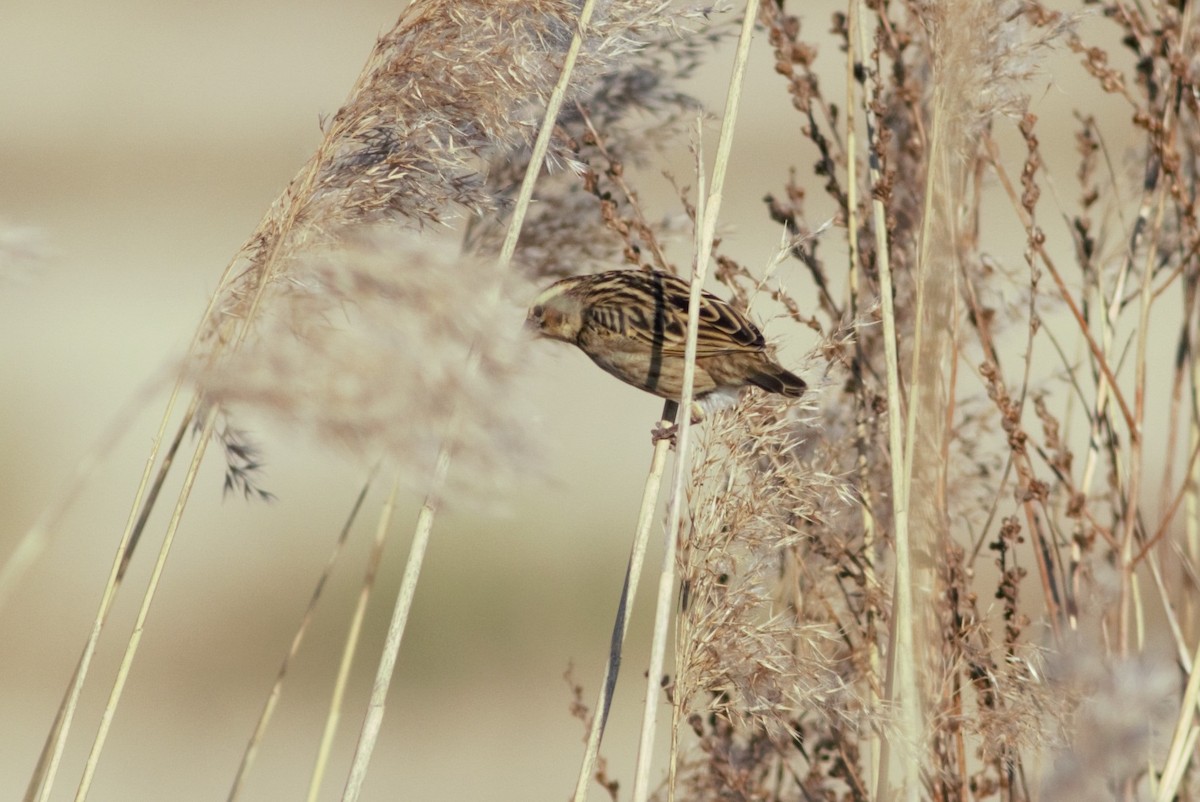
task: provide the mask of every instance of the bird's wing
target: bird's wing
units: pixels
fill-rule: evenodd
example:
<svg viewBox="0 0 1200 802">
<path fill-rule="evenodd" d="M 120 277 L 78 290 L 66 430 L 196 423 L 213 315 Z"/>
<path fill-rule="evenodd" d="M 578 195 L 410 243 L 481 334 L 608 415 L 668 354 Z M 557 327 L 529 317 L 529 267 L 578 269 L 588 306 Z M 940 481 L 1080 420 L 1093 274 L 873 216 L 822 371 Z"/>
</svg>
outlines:
<svg viewBox="0 0 1200 802">
<path fill-rule="evenodd" d="M 638 271 L 622 271 L 621 281 L 606 282 L 592 287 L 584 309 L 588 324 L 616 336 L 622 336 L 651 347 L 657 347 L 666 355 L 681 356 L 685 353 L 687 317 L 690 287 L 685 281 L 667 274 Z M 763 351 L 765 344 L 762 334 L 750 320 L 718 297 L 702 291 L 699 307 L 698 357 L 749 351 Z"/>
</svg>

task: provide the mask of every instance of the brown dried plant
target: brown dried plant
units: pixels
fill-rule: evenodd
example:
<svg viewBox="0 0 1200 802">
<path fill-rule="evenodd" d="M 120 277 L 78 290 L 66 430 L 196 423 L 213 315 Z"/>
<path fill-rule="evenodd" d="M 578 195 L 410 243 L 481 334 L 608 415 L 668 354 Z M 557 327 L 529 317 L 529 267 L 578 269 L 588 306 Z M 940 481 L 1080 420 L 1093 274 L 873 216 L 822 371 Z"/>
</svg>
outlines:
<svg viewBox="0 0 1200 802">
<path fill-rule="evenodd" d="M 811 181 L 793 166 L 786 186 L 768 195 L 767 214 L 799 235 L 817 228 L 804 211 L 819 186 L 850 229 L 851 269 L 832 267 L 811 242 L 792 250 L 811 291 L 779 288 L 776 300 L 797 297 L 822 332 L 854 331 L 819 346 L 829 377 L 818 413 L 758 395 L 714 421 L 695 461 L 681 548 L 676 672 L 667 686 L 678 730 L 663 799 L 925 799 L 1190 798 L 1196 742 L 1196 507 L 1200 430 L 1195 359 L 1196 181 L 1200 71 L 1190 54 L 1200 38 L 1190 7 L 1100 4 L 1104 21 L 1030 2 L 877 4 L 835 16 L 833 30 L 849 57 L 853 96 L 875 124 L 864 145 L 818 80 L 830 43 L 801 35 L 806 21 L 779 0 L 760 9 L 782 85 L 817 158 Z M 1096 89 L 1079 97 L 1078 165 L 1061 171 L 1043 153 L 1061 131 L 1040 127 L 1029 98 L 1071 51 Z M 1168 370 L 1159 310 L 1184 310 L 1175 339 L 1170 398 L 1154 397 L 1151 381 Z M 1102 92 L 1116 94 L 1128 107 L 1133 129 L 1087 114 Z M 871 320 L 891 314 L 896 331 L 898 384 L 887 385 L 886 329 Z M 717 277 L 734 287 L 754 275 L 723 251 Z M 1085 43 L 1112 24 L 1130 57 Z M 912 675 L 915 701 L 892 683 L 892 670 Z M 908 423 L 899 440 L 889 438 L 887 411 Z M 997 232 L 1006 221 L 1025 233 L 1016 247 Z M 1149 621 L 1157 621 L 1172 648 L 1154 647 Z M 895 560 L 903 536 L 913 557 L 907 570 Z M 1080 183 L 1078 203 L 1059 195 L 1072 178 Z M 878 295 L 894 282 L 894 314 Z M 912 601 L 911 614 L 898 607 L 900 586 Z M 904 536 L 893 502 L 903 498 Z"/>
</svg>

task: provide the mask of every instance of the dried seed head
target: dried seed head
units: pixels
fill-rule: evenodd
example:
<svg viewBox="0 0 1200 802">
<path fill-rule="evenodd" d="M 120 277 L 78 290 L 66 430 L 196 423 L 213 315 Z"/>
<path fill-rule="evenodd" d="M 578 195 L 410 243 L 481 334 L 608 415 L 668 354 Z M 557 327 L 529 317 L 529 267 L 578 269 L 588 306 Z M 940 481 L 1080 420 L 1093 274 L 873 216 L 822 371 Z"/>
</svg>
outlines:
<svg viewBox="0 0 1200 802">
<path fill-rule="evenodd" d="M 500 4 L 478 0 L 431 0 L 411 5 L 393 29 L 380 38 L 347 103 L 324 126 L 324 141 L 256 230 L 229 271 L 201 346 L 193 361 L 215 364 L 195 373 L 214 400 L 272 410 L 362 454 L 389 453 L 423 477 L 440 442 L 458 446 L 457 475 L 467 453 L 481 466 L 499 466 L 526 447 L 529 434 L 503 397 L 512 375 L 521 314 L 501 301 L 504 278 L 485 260 L 442 256 L 433 241 L 419 243 L 398 231 L 423 232 L 465 213 L 473 217 L 473 228 L 499 231 L 518 171 L 492 170 L 495 164 L 523 164 L 576 26 L 577 3 L 556 0 Z M 668 79 L 632 80 L 630 74 L 646 64 L 636 56 L 648 40 L 666 40 L 682 16 L 668 4 L 616 0 L 594 18 L 573 76 L 573 98 L 597 97 L 609 120 L 621 118 L 635 103 L 645 108 L 669 107 Z M 247 343 L 242 353 L 217 360 L 208 359 L 231 343 Z M 569 150 L 558 140 L 550 162 L 570 162 Z M 491 253 L 486 236 L 468 240 L 478 253 Z M 475 475 L 494 477 L 504 472 L 480 470 Z"/>
<path fill-rule="evenodd" d="M 514 459 L 527 453 L 533 437 L 511 399 L 520 341 L 521 310 L 509 301 L 494 266 L 471 257 L 451 256 L 453 245 L 436 251 L 436 243 L 391 230 L 373 230 L 337 248 L 313 251 L 290 267 L 287 283 L 279 284 L 266 308 L 255 338 L 234 357 L 196 374 L 205 393 L 225 406 L 265 410 L 325 440 L 336 442 L 369 461 L 383 455 L 399 463 L 418 486 L 428 474 L 440 444 L 449 441 L 457 451 L 455 475 L 489 484 L 511 472 Z"/>
<path fill-rule="evenodd" d="M 395 27 L 379 40 L 347 103 L 328 121 L 323 142 L 249 239 L 224 288 L 212 325 L 214 330 L 247 316 L 262 285 L 287 275 L 293 258 L 303 261 L 306 250 L 331 248 L 357 226 L 387 223 L 418 230 L 462 216 L 493 217 L 508 205 L 512 181 L 497 184 L 490 178 L 492 165 L 524 161 L 576 26 L 577 5 L 563 0 L 499 3 L 470 0 L 430 0 L 410 5 Z M 652 38 L 663 38 L 681 18 L 669 5 L 617 0 L 594 18 L 574 73 L 573 96 L 583 99 L 607 86 L 606 76 L 623 73 L 622 62 Z M 656 83 L 621 96 L 626 103 L 637 97 L 658 103 L 667 91 Z M 560 141 L 552 155 L 561 163 L 570 160 Z"/>
</svg>

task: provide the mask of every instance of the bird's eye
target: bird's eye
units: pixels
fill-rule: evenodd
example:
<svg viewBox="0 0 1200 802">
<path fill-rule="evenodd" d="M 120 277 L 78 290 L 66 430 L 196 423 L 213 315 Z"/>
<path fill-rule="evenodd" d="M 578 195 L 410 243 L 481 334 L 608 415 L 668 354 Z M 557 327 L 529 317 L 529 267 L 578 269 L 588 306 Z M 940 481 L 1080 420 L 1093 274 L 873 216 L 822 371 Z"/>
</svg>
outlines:
<svg viewBox="0 0 1200 802">
<path fill-rule="evenodd" d="M 542 305 L 535 305 L 531 310 L 531 316 L 538 319 L 543 318 L 544 310 Z"/>
</svg>

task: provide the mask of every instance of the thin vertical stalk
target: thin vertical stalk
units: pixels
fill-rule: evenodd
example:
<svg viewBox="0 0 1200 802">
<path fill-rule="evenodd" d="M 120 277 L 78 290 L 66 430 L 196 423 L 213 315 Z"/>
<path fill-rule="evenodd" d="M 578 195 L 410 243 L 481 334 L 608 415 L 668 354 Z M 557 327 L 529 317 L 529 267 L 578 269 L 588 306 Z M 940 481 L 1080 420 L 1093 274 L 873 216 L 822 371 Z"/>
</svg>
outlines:
<svg viewBox="0 0 1200 802">
<path fill-rule="evenodd" d="M 559 78 L 547 102 L 547 106 L 514 207 L 513 217 L 508 228 L 498 261 L 500 269 L 506 269 L 514 255 L 521 228 L 556 124 L 585 35 L 596 5 L 595 0 L 585 0 L 576 21 L 576 28 L 562 66 Z"/>
<path fill-rule="evenodd" d="M 658 595 L 645 702 L 633 791 L 633 802 L 645 802 L 648 792 L 658 695 L 658 681 L 662 674 L 674 585 L 676 554 L 681 519 L 690 430 L 699 321 L 698 315 L 700 295 L 712 249 L 740 102 L 746 66 L 754 30 L 758 0 L 747 0 L 718 141 L 711 188 L 706 198 L 704 190 L 704 168 L 698 132 L 698 178 L 695 250 L 690 294 L 683 384 L 680 406 L 673 488 Z"/>
<path fill-rule="evenodd" d="M 1185 772 L 1190 756 L 1194 756 L 1197 733 L 1194 720 L 1200 698 L 1200 645 L 1192 659 L 1192 668 L 1182 698 L 1176 723 L 1167 757 L 1164 763 L 1158 791 L 1155 797 L 1156 802 L 1168 802 L 1176 797 L 1176 792 Z"/>
<path fill-rule="evenodd" d="M 664 532 L 664 552 L 656 599 L 654 624 L 633 791 L 633 802 L 644 802 L 647 798 L 658 702 L 675 580 L 675 566 L 681 516 L 684 471 L 690 434 L 696 351 L 698 332 L 699 289 L 702 285 L 708 262 L 707 251 L 701 249 L 708 218 L 701 135 L 702 123 L 698 122 L 696 135 L 697 195 L 693 273 L 689 295 L 688 325 L 685 343 L 685 365 L 681 398 L 678 413 L 676 454 L 673 470 L 672 493 L 669 503 L 668 522 Z M 673 788 L 669 788 L 669 798 L 673 799 Z"/>
<path fill-rule="evenodd" d="M 195 411 L 195 400 L 186 413 L 159 471 L 159 475 L 153 486 L 149 482 L 178 394 L 180 384 L 176 384 L 159 425 L 118 546 L 89 635 L 24 796 L 25 802 L 48 800 L 60 763 L 65 744 L 97 645 L 118 591 L 135 542 L 140 534 L 146 518 L 146 508 L 152 507 L 162 482 Z M 149 486 L 150 499 L 145 498 Z"/>
<path fill-rule="evenodd" d="M 425 555 L 427 551 L 433 524 L 445 484 L 451 460 L 452 448 L 448 440 L 440 450 L 430 482 L 430 489 L 419 513 L 413 538 L 376 675 L 367 711 L 342 797 L 343 802 L 351 802 L 358 799 L 381 728 L 387 696 Z M 384 528 L 390 520 L 396 489 L 394 488 L 380 520 L 380 527 Z"/>
<path fill-rule="evenodd" d="M 887 234 L 887 213 L 881 199 L 874 197 L 872 205 L 881 300 L 887 380 L 889 450 L 891 470 L 895 552 L 896 556 L 893 605 L 885 694 L 886 701 L 899 706 L 901 721 L 911 721 L 908 709 L 917 704 L 910 652 L 912 647 L 913 607 L 911 592 L 912 562 L 908 514 L 907 484 L 904 469 L 907 460 L 903 438 L 902 395 L 900 387 L 895 313 Z M 891 738 L 884 737 L 882 744 L 876 794 L 877 799 L 900 798 L 891 792 L 893 772 L 902 775 L 902 798 L 917 802 L 920 790 L 919 766 L 917 761 L 905 758 L 897 765 Z M 870 146 L 874 147 L 877 124 L 869 102 L 864 105 Z M 881 179 L 877 158 L 871 157 L 870 172 L 872 185 L 877 185 Z M 859 48 L 864 54 L 869 52 L 864 27 L 859 25 Z M 868 81 L 875 80 L 868 72 Z"/>
<path fill-rule="evenodd" d="M 849 5 L 846 70 L 847 184 L 847 241 L 849 253 L 849 303 L 852 319 L 857 319 L 862 281 L 858 240 L 860 222 L 858 216 L 858 171 L 855 85 L 865 57 L 857 38 L 861 28 L 860 3 L 852 1 Z M 864 537 L 863 554 L 866 586 L 873 589 L 879 587 L 875 564 L 876 536 L 876 522 L 871 512 L 871 505 L 864 501 L 861 508 L 863 518 Z M 868 743 L 870 787 L 876 787 L 880 762 L 881 740 L 873 730 L 865 729 L 861 735 Z M 856 427 L 859 449 L 858 465 L 864 494 L 868 492 L 866 473 L 868 461 L 866 422 L 860 417 Z M 868 638 L 867 643 L 871 676 L 878 677 L 880 672 L 880 657 L 879 644 L 875 638 Z M 867 682 L 866 693 L 873 709 L 878 703 L 877 682 Z M 873 605 L 865 611 L 869 621 L 875 617 L 875 609 Z M 862 354 L 861 341 L 856 337 L 855 347 L 858 354 Z"/>
<path fill-rule="evenodd" d="M 1187 471 L 1190 481 L 1186 481 L 1185 512 L 1185 554 L 1192 565 L 1200 564 L 1200 461 L 1194 461 Z M 1200 446 L 1200 420 L 1197 416 L 1197 405 L 1200 398 L 1200 349 L 1193 347 L 1188 367 L 1190 373 L 1191 413 L 1189 417 L 1189 445 L 1193 454 Z M 1189 602 L 1188 607 L 1190 614 L 1188 637 L 1192 638 L 1196 637 L 1198 614 L 1196 593 L 1188 595 Z"/>
<path fill-rule="evenodd" d="M 342 710 L 345 692 L 359 639 L 368 603 L 380 566 L 390 519 L 394 508 L 398 487 L 395 483 L 381 513 L 359 596 L 345 641 L 328 712 L 310 782 L 307 798 L 308 802 L 314 802 L 318 797 Z"/>
<path fill-rule="evenodd" d="M 633 602 L 636 596 L 648 544 L 650 528 L 657 505 L 669 442 L 666 437 L 655 442 L 649 473 L 645 483 L 636 528 L 611 639 L 609 657 L 589 728 L 588 738 L 573 797 L 574 802 L 585 802 L 587 795 L 612 701 Z M 675 419 L 678 408 L 677 402 L 669 401 L 664 404 L 660 425 L 671 425 Z"/>
<path fill-rule="evenodd" d="M 1133 560 L 1144 461 L 1144 432 L 1147 335 L 1150 327 L 1150 309 L 1153 298 L 1151 281 L 1158 252 L 1158 239 L 1154 236 L 1150 241 L 1143 268 L 1136 346 L 1134 402 L 1134 420 L 1130 434 L 1130 474 L 1123 526 L 1121 557 L 1122 580 L 1120 590 L 1118 621 L 1118 655 L 1127 656 L 1129 647 L 1129 621 L 1136 591 Z M 1158 203 L 1152 230 L 1156 233 L 1161 231 L 1168 190 L 1160 186 Z M 1141 601 L 1139 595 L 1136 600 L 1139 610 Z"/>
</svg>

